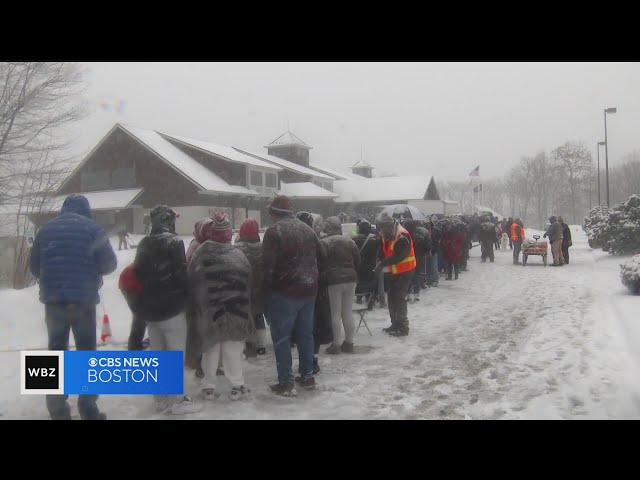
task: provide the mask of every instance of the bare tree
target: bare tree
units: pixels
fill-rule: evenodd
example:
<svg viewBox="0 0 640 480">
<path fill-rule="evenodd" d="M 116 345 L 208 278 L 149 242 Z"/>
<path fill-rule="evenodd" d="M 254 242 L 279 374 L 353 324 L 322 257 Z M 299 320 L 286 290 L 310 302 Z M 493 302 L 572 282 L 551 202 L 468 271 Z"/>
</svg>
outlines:
<svg viewBox="0 0 640 480">
<path fill-rule="evenodd" d="M 536 182 L 533 176 L 533 170 L 534 160 L 530 157 L 523 157 L 517 166 L 511 168 L 508 174 L 508 189 L 510 190 L 513 201 L 512 208 L 513 215 L 521 218 L 526 225 L 529 223 L 528 212 L 534 193 Z"/>
<path fill-rule="evenodd" d="M 12 283 L 15 289 L 31 283 L 28 272 L 29 245 L 24 241 L 30 225 L 29 219 L 39 217 L 41 213 L 52 207 L 51 198 L 60 183 L 69 171 L 71 159 L 65 156 L 68 147 L 73 140 L 67 129 L 84 116 L 86 109 L 81 98 L 83 88 L 82 71 L 76 64 L 43 62 L 0 62 L 0 205 L 5 205 L 5 210 L 15 215 L 15 256 Z"/>
<path fill-rule="evenodd" d="M 458 202 L 462 213 L 471 213 L 471 203 L 472 199 L 471 186 L 466 182 L 448 182 L 440 185 L 439 190 L 441 197 L 450 200 Z"/>
<path fill-rule="evenodd" d="M 612 204 L 619 203 L 628 199 L 633 194 L 640 194 L 640 151 L 635 151 L 624 156 L 621 164 L 609 169 L 610 179 L 610 186 L 616 188 L 612 188 L 610 193 Z"/>
<path fill-rule="evenodd" d="M 505 201 L 507 196 L 504 183 L 501 179 L 495 179 L 493 180 L 487 180 L 482 183 L 482 199 L 485 206 L 490 208 L 495 211 L 504 215 L 506 203 Z"/>
<path fill-rule="evenodd" d="M 64 151 L 73 139 L 65 129 L 84 115 L 86 108 L 82 102 L 80 95 L 84 86 L 82 82 L 82 71 L 76 64 L 70 63 L 30 62 L 0 62 L 0 203 L 6 203 L 16 192 L 16 181 L 28 168 L 24 166 L 33 155 L 38 156 L 42 150 L 57 151 Z"/>
<path fill-rule="evenodd" d="M 584 191 L 584 187 L 590 180 L 593 169 L 593 159 L 590 151 L 583 143 L 573 142 L 566 142 L 565 144 L 553 150 L 551 154 L 554 160 L 558 165 L 560 174 L 563 181 L 563 185 L 569 194 L 569 199 L 572 218 L 572 224 L 578 222 L 577 207 L 579 203 L 580 194 Z"/>
<path fill-rule="evenodd" d="M 547 156 L 545 152 L 541 152 L 533 158 L 531 163 L 532 181 L 534 184 L 534 190 L 533 199 L 536 205 L 536 217 L 538 228 L 544 228 L 547 219 L 550 211 L 553 210 L 552 206 L 558 183 L 557 167 L 551 159 Z"/>
</svg>

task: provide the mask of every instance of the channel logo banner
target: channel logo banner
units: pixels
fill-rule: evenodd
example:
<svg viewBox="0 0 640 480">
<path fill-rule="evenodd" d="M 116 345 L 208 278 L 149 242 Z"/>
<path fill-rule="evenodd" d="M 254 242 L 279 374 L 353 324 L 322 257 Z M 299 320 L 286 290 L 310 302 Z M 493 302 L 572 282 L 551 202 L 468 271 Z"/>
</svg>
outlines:
<svg viewBox="0 0 640 480">
<path fill-rule="evenodd" d="M 120 394 L 139 394 L 143 395 L 158 394 L 182 394 L 184 387 L 184 355 L 182 351 L 22 351 L 21 356 L 21 394 L 95 394 L 99 395 Z"/>
</svg>

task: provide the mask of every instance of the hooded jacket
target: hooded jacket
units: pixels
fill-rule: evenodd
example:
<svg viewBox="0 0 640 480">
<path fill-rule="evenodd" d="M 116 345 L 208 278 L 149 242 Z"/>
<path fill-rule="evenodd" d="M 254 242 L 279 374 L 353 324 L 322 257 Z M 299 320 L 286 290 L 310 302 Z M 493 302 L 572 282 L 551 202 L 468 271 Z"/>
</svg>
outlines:
<svg viewBox="0 0 640 480">
<path fill-rule="evenodd" d="M 358 248 L 353 240 L 347 237 L 342 234 L 342 226 L 338 217 L 328 217 L 324 224 L 324 230 L 325 236 L 321 239 L 321 243 L 324 249 L 326 260 L 326 268 L 321 272 L 322 283 L 328 285 L 333 285 L 346 283 L 357 282 L 357 272 L 360 268 L 361 258 Z"/>
<path fill-rule="evenodd" d="M 151 212 L 151 233 L 140 241 L 136 253 L 134 264 L 139 281 L 143 286 L 138 305 L 138 312 L 148 321 L 160 321 L 165 320 L 185 311 L 188 290 L 187 271 L 184 243 L 175 233 L 175 213 L 167 206 L 157 206 Z"/>
<path fill-rule="evenodd" d="M 47 304 L 97 304 L 100 300 L 98 291 L 102 284 L 102 276 L 112 273 L 117 267 L 116 255 L 103 228 L 92 219 L 90 207 L 87 198 L 81 195 L 73 194 L 67 197 L 62 206 L 60 215 L 42 226 L 36 235 L 31 249 L 30 266 L 31 273 L 40 281 L 40 302 Z"/>
<path fill-rule="evenodd" d="M 552 242 L 563 239 L 563 232 L 562 225 L 557 221 L 557 217 L 550 217 L 550 222 L 551 224 L 546 232 L 543 237 L 548 237 L 551 243 Z"/>
</svg>

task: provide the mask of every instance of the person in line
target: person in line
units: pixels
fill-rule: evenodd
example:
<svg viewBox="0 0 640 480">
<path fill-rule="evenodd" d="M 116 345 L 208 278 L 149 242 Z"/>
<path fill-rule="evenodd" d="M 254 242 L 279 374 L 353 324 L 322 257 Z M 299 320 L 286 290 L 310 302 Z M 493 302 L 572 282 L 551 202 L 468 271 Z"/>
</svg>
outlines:
<svg viewBox="0 0 640 480">
<path fill-rule="evenodd" d="M 71 194 L 63 202 L 60 215 L 43 225 L 36 234 L 30 253 L 30 271 L 39 283 L 39 301 L 45 305 L 45 321 L 47 329 L 49 350 L 69 350 L 69 334 L 73 332 L 76 350 L 96 350 L 97 344 L 96 305 L 100 302 L 99 291 L 103 284 L 102 277 L 115 271 L 117 267 L 116 255 L 103 228 L 93 220 L 88 199 L 84 195 Z M 52 420 L 71 420 L 71 413 L 67 395 L 46 395 L 46 406 Z M 98 395 L 78 395 L 78 410 L 82 420 L 106 420 L 106 414 L 100 411 L 97 405 Z"/>
</svg>

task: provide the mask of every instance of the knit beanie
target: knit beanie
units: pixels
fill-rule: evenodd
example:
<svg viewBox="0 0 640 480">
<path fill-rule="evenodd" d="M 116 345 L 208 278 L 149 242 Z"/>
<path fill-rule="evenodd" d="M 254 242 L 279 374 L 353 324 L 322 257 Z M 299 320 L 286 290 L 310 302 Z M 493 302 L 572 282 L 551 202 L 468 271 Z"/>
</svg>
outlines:
<svg viewBox="0 0 640 480">
<path fill-rule="evenodd" d="M 232 226 L 226 213 L 222 212 L 218 212 L 214 214 L 211 223 L 206 224 L 204 229 L 205 236 L 209 239 L 219 243 L 230 243 L 233 235 Z"/>
<path fill-rule="evenodd" d="M 274 198 L 271 202 L 270 207 L 270 213 L 274 213 L 281 216 L 286 215 L 292 213 L 292 209 L 291 202 L 288 196 L 280 195 Z"/>
<path fill-rule="evenodd" d="M 252 237 L 259 236 L 259 226 L 257 221 L 253 218 L 248 218 L 240 225 L 239 236 L 242 237 Z"/>
</svg>

